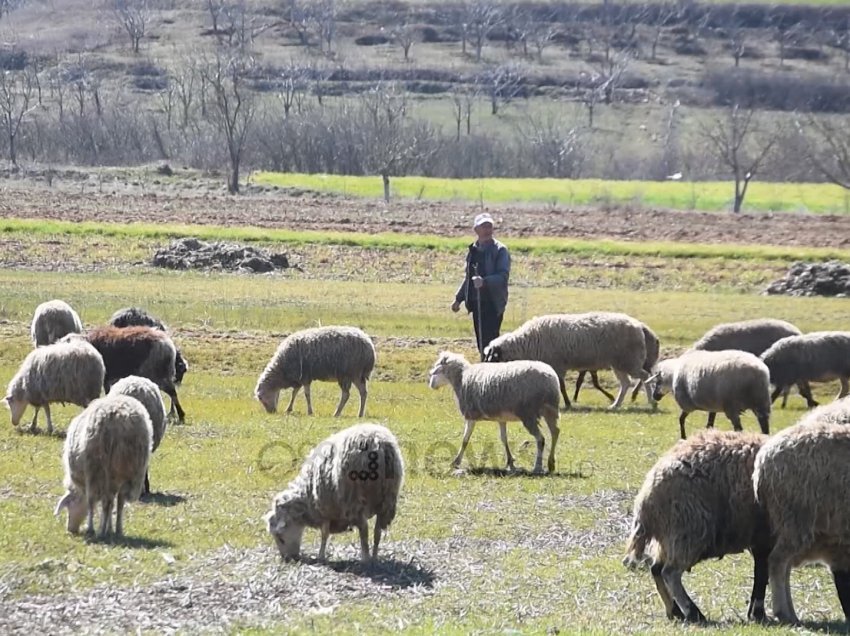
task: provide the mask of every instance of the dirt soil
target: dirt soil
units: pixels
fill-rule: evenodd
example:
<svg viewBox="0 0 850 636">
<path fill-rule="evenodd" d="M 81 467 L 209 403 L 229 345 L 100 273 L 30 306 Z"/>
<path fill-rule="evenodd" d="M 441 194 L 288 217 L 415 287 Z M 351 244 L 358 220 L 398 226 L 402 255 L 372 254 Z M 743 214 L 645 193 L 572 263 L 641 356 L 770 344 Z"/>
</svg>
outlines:
<svg viewBox="0 0 850 636">
<path fill-rule="evenodd" d="M 453 202 L 394 202 L 388 207 L 376 200 L 352 199 L 309 192 L 251 188 L 244 194 L 233 197 L 221 193 L 218 181 L 179 186 L 116 182 L 96 187 L 88 183 L 65 182 L 48 188 L 44 183 L 10 180 L 0 183 L 0 218 L 33 218 L 80 221 L 206 224 L 327 231 L 392 232 L 454 236 L 470 235 L 471 218 L 482 209 L 476 205 Z M 586 208 L 556 208 L 539 205 L 489 205 L 484 208 L 496 217 L 501 236 L 553 236 L 592 239 L 608 238 L 632 241 L 666 241 L 696 243 L 766 244 L 784 246 L 850 247 L 850 215 L 819 215 L 796 213 L 756 213 L 739 215 L 623 207 L 610 209 Z"/>
</svg>

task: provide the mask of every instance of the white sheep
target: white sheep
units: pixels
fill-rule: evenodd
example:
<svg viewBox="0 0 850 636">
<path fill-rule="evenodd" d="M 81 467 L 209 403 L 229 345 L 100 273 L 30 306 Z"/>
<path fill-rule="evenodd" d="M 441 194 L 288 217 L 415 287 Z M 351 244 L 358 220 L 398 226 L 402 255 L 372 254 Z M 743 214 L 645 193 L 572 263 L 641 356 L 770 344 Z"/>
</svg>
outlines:
<svg viewBox="0 0 850 636">
<path fill-rule="evenodd" d="M 682 585 L 682 575 L 701 561 L 750 550 L 754 560 L 754 582 L 748 613 L 750 619 L 763 620 L 770 538 L 765 517 L 756 503 L 752 485 L 753 468 L 758 451 L 768 439 L 765 435 L 710 430 L 698 433 L 687 440 L 680 441 L 659 459 L 648 473 L 634 503 L 633 526 L 623 563 L 633 569 L 646 558 L 647 545 L 651 555 L 651 573 L 669 618 L 703 622 L 705 617 Z"/>
<path fill-rule="evenodd" d="M 679 421 L 681 439 L 686 438 L 685 421 L 690 413 L 697 410 L 709 412 L 707 427 L 713 427 L 717 411 L 723 411 L 737 432 L 741 430 L 740 412 L 748 409 L 754 411 L 763 434 L 769 433 L 769 422 L 771 407 L 769 378 L 767 366 L 755 355 L 739 350 L 709 351 L 690 351 L 684 352 L 679 358 L 664 361 L 658 365 L 658 372 L 652 379 L 654 398 L 659 401 L 667 392 L 671 391 L 681 411 Z"/>
<path fill-rule="evenodd" d="M 64 507 L 68 510 L 67 530 L 74 533 L 78 531 L 84 517 L 88 512 L 88 533 L 94 533 L 94 510 L 97 503 L 101 503 L 101 516 L 98 537 L 105 537 L 112 529 L 111 513 L 117 496 L 117 505 L 115 533 L 120 536 L 123 532 L 123 510 L 125 502 L 137 500 L 141 492 L 150 457 L 153 433 L 150 417 L 142 404 L 134 398 L 122 395 L 110 395 L 94 401 L 70 423 L 66 437 L 63 456 L 65 493 L 58 503 L 54 514 L 58 516 Z"/>
<path fill-rule="evenodd" d="M 782 622 L 797 623 L 798 618 L 794 609 L 790 588 L 791 568 L 813 561 L 824 563 L 830 568 L 846 620 L 850 620 L 850 510 L 847 505 L 847 494 L 850 490 L 850 428 L 845 423 L 835 424 L 826 417 L 824 422 L 807 421 L 805 425 L 793 426 L 782 431 L 769 440 L 757 455 L 753 480 L 757 500 L 765 510 L 774 542 L 768 561 L 774 617 Z"/>
<path fill-rule="evenodd" d="M 485 350 L 485 362 L 500 362 L 516 360 L 537 360 L 549 364 L 558 376 L 560 389 L 566 405 L 570 406 L 563 378 L 567 370 L 595 370 L 612 368 L 620 384 L 620 390 L 611 408 L 615 409 L 620 407 L 631 384 L 631 377 L 644 381 L 651 375 L 643 367 L 647 357 L 646 341 L 642 323 L 626 314 L 609 312 L 591 312 L 582 314 L 554 314 L 532 318 L 515 330 L 493 340 Z"/>
<path fill-rule="evenodd" d="M 735 322 L 718 324 L 705 333 L 691 348 L 695 350 L 717 351 L 731 349 L 746 351 L 755 355 L 759 356 L 777 341 L 783 338 L 802 334 L 801 330 L 787 321 L 769 318 L 761 318 Z M 808 383 L 804 382 L 797 385 L 800 393 L 807 401 L 809 407 L 815 406 Z M 782 407 L 785 408 L 790 390 L 789 386 L 783 393 Z"/>
<path fill-rule="evenodd" d="M 324 560 L 329 534 L 345 532 L 355 526 L 359 531 L 362 561 L 369 561 L 368 520 L 376 515 L 373 550 L 370 558 L 377 558 L 381 535 L 395 518 L 398 498 L 404 476 L 404 467 L 398 441 L 388 428 L 367 422 L 347 428 L 327 438 L 311 451 L 297 476 L 286 489 L 274 497 L 272 509 L 264 518 L 282 556 L 287 560 L 299 556 L 304 529 L 308 526 L 321 529 L 320 560 Z"/>
<path fill-rule="evenodd" d="M 515 361 L 503 363 L 483 363 L 471 364 L 461 355 L 449 352 L 441 352 L 429 374 L 429 385 L 433 390 L 448 384 L 453 388 L 458 406 L 466 422 L 461 448 L 451 465 L 459 467 L 476 422 L 480 420 L 498 421 L 500 429 L 500 435 L 505 451 L 508 470 L 514 470 L 514 461 L 508 446 L 506 422 L 519 420 L 536 440 L 537 452 L 533 473 L 542 473 L 542 461 L 545 442 L 538 425 L 539 419 L 544 418 L 550 431 L 551 443 L 547 465 L 550 472 L 555 471 L 555 454 L 559 433 L 559 394 L 558 377 L 549 365 L 535 361 Z"/>
<path fill-rule="evenodd" d="M 104 379 L 105 369 L 102 357 L 94 347 L 78 337 L 72 341 L 55 343 L 32 350 L 26 357 L 8 386 L 5 398 L 6 405 L 10 410 L 12 426 L 17 427 L 28 404 L 36 408 L 30 429 L 36 431 L 38 410 L 44 408 L 47 420 L 48 433 L 54 432 L 49 405 L 55 402 L 70 403 L 84 407 L 99 396 Z"/>
<path fill-rule="evenodd" d="M 772 402 L 792 385 L 807 382 L 824 382 L 838 379 L 841 385 L 838 399 L 847 396 L 850 391 L 850 332 L 834 331 L 822 331 L 796 336 L 789 336 L 778 341 L 760 355 L 769 369 L 771 382 L 775 388 L 771 398 Z M 810 393 L 807 397 L 810 406 L 817 406 Z"/>
<path fill-rule="evenodd" d="M 155 452 L 163 439 L 167 426 L 167 415 L 163 399 L 158 386 L 152 381 L 146 378 L 132 375 L 119 380 L 111 387 L 108 395 L 124 395 L 135 398 L 144 406 L 150 417 L 152 426 L 152 444 L 151 453 Z M 150 494 L 150 487 L 149 474 L 145 473 L 144 494 Z"/>
<path fill-rule="evenodd" d="M 31 339 L 35 347 L 52 344 L 69 333 L 79 333 L 83 332 L 83 326 L 80 318 L 76 311 L 68 304 L 61 300 L 51 300 L 40 304 L 36 309 L 31 324 Z"/>
<path fill-rule="evenodd" d="M 303 386 L 309 415 L 313 414 L 310 388 L 313 381 L 337 381 L 341 389 L 341 395 L 334 416 L 339 416 L 348 400 L 352 383 L 358 389 L 360 396 L 359 418 L 364 416 L 367 396 L 367 384 L 375 365 L 375 348 L 369 336 L 360 329 L 352 327 L 328 326 L 297 331 L 283 340 L 259 378 L 255 390 L 255 396 L 269 413 L 275 413 L 281 389 L 293 388 L 292 396 L 285 413 L 291 413 L 298 390 Z"/>
</svg>

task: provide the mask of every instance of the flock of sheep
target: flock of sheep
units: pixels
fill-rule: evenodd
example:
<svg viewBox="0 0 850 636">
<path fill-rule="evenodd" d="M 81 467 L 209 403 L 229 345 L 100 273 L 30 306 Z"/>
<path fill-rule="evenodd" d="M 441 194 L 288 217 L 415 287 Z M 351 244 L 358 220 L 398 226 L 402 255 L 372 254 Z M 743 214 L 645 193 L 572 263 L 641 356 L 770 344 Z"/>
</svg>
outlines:
<svg viewBox="0 0 850 636">
<path fill-rule="evenodd" d="M 539 316 L 489 343 L 484 362 L 472 364 L 456 353 L 441 352 L 428 376 L 431 389 L 451 385 L 465 425 L 461 447 L 452 465 L 459 466 L 477 420 L 498 421 L 508 470 L 516 470 L 505 430 L 508 421 L 520 421 L 537 443 L 533 473 L 542 473 L 545 441 L 538 424 L 542 417 L 551 433 L 546 469 L 554 473 L 561 396 L 570 407 L 563 376 L 570 370 L 580 371 L 574 400 L 586 372 L 618 409 L 636 379 L 633 400 L 642 384 L 652 408 L 669 391 L 678 405 L 681 440 L 652 467 L 635 501 L 633 529 L 625 562 L 632 566 L 651 559 L 651 572 L 669 618 L 705 620 L 681 583 L 682 574 L 701 560 L 750 549 L 756 562 L 749 617 L 764 619 L 765 588 L 770 580 L 775 617 L 796 622 L 789 587 L 790 568 L 813 558 L 830 565 L 844 612 L 850 619 L 850 512 L 843 505 L 850 482 L 850 420 L 850 397 L 813 411 L 797 425 L 769 438 L 770 405 L 796 385 L 810 407 L 816 406 L 809 383 L 840 379 L 840 398 L 847 396 L 850 373 L 850 332 L 804 333 L 786 321 L 763 319 L 718 325 L 678 358 L 659 361 L 659 339 L 647 325 L 623 313 L 593 312 Z M 34 346 L 7 387 L 6 404 L 17 427 L 27 405 L 34 406 L 33 429 L 42 408 L 51 432 L 50 402 L 72 403 L 85 408 L 69 425 L 63 455 L 66 491 L 55 511 L 68 510 L 68 530 L 77 532 L 86 513 L 93 534 L 95 505 L 101 504 L 100 537 L 112 532 L 112 508 L 117 507 L 115 532 L 121 535 L 123 506 L 150 489 L 147 474 L 151 454 L 163 438 L 167 417 L 160 390 L 169 395 L 180 421 L 185 416 L 175 392 L 188 366 L 161 322 L 136 307 L 115 312 L 108 326 L 84 332 L 77 312 L 60 300 L 38 306 L 30 328 Z M 305 527 L 321 529 L 320 558 L 324 558 L 329 534 L 359 529 L 362 559 L 376 558 L 382 533 L 393 520 L 405 471 L 398 441 L 386 427 L 366 422 L 340 431 L 315 446 L 296 477 L 274 500 L 265 522 L 282 556 L 297 557 Z M 313 413 L 310 389 L 312 381 L 336 381 L 342 389 L 335 416 L 343 412 L 353 384 L 360 394 L 359 417 L 364 417 L 368 382 L 377 360 L 370 336 L 354 327 L 324 327 L 297 331 L 283 340 L 259 378 L 253 395 L 269 413 L 275 412 L 282 389 L 292 389 L 287 413 L 303 387 L 309 415 Z M 685 440 L 685 419 L 693 411 L 707 411 L 709 428 L 720 411 L 732 422 L 735 433 L 707 431 Z M 616 398 L 599 386 L 597 371 L 611 368 L 620 384 Z M 741 432 L 740 413 L 753 410 L 762 434 Z M 376 516 L 371 553 L 367 521 Z"/>
</svg>

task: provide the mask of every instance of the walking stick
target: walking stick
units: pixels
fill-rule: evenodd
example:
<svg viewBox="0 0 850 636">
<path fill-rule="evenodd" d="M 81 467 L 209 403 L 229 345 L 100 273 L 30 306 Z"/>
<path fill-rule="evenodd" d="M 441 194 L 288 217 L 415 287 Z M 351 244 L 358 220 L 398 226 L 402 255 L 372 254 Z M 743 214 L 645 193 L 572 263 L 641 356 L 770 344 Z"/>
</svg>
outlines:
<svg viewBox="0 0 850 636">
<path fill-rule="evenodd" d="M 480 288 L 476 288 L 476 300 L 478 331 L 477 343 L 480 355 L 480 360 L 484 362 L 483 339 L 483 326 L 481 308 L 481 295 Z M 474 276 L 478 276 L 478 263 L 473 263 L 473 272 Z"/>
</svg>

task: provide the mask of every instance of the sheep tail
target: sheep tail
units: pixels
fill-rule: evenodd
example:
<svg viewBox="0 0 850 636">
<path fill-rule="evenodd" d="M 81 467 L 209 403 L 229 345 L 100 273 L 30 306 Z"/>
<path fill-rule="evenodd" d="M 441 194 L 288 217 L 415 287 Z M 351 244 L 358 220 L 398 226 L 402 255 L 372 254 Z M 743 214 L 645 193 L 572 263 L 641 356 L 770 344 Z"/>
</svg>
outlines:
<svg viewBox="0 0 850 636">
<path fill-rule="evenodd" d="M 646 546 L 650 538 L 645 526 L 636 518 L 634 522 L 632 532 L 627 544 L 627 550 L 626 555 L 623 559 L 623 565 L 630 569 L 636 569 L 647 561 L 648 557 L 645 553 Z"/>
</svg>

